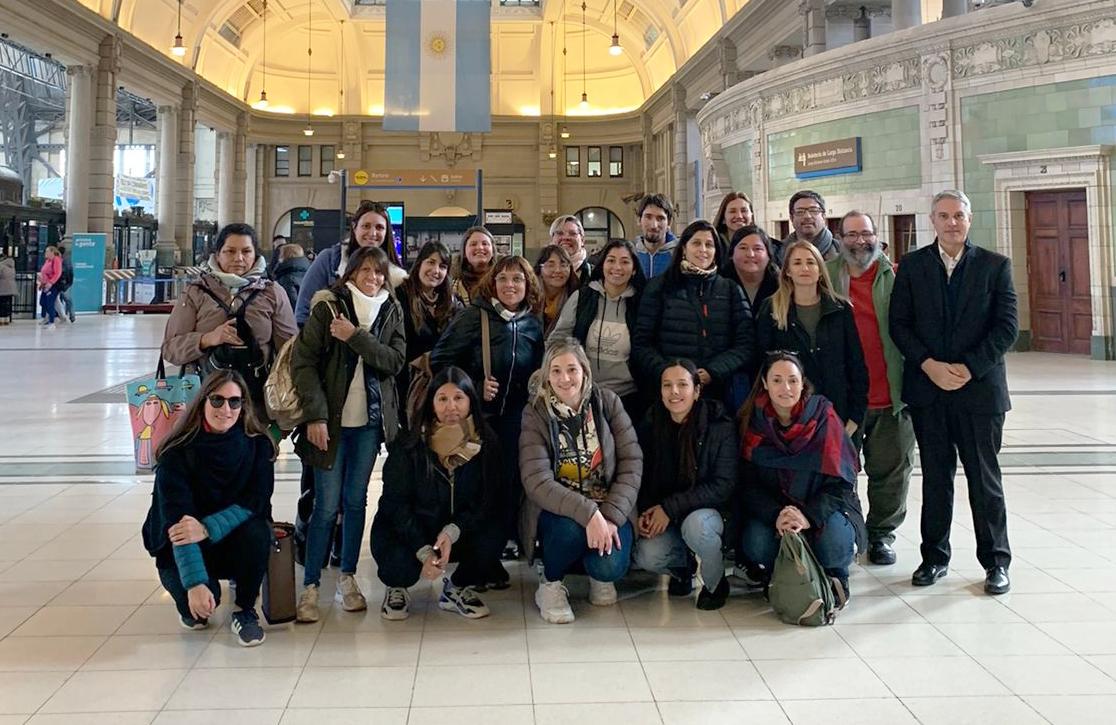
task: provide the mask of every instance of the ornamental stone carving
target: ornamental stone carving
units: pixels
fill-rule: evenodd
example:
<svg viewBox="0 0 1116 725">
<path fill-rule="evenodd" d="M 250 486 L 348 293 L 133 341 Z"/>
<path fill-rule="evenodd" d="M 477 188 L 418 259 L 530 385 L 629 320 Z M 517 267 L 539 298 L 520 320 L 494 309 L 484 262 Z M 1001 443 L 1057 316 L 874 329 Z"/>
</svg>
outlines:
<svg viewBox="0 0 1116 725">
<path fill-rule="evenodd" d="M 1020 35 L 990 40 L 955 49 L 952 56 L 955 75 L 961 79 L 1025 67 L 1097 56 L 1116 54 L 1116 19 L 1109 17 L 1083 23 L 1038 30 Z"/>
<path fill-rule="evenodd" d="M 450 168 L 454 167 L 458 160 L 467 158 L 478 163 L 481 159 L 482 138 L 480 134 L 472 133 L 432 132 L 419 135 L 419 147 L 421 158 L 425 161 L 438 160 L 443 161 Z"/>
<path fill-rule="evenodd" d="M 918 58 L 909 58 L 891 63 L 874 66 L 844 75 L 842 79 L 842 98 L 847 101 L 894 92 L 921 85 L 921 65 Z"/>
</svg>

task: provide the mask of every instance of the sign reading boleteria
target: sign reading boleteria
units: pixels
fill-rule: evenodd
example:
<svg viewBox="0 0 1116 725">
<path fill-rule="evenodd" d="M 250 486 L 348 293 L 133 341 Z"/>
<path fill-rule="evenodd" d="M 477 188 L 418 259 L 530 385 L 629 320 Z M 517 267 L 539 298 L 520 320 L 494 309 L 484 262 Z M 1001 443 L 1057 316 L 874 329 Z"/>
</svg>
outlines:
<svg viewBox="0 0 1116 725">
<path fill-rule="evenodd" d="M 386 53 L 384 130 L 400 131 L 487 132 L 491 130 L 490 85 L 491 0 L 386 0 Z"/>
</svg>

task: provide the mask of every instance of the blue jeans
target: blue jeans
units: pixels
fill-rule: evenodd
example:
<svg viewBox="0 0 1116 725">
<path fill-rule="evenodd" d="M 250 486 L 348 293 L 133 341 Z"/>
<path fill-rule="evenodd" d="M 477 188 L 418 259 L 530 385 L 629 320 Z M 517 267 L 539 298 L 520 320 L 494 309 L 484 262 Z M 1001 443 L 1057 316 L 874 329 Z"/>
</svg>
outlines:
<svg viewBox="0 0 1116 725">
<path fill-rule="evenodd" d="M 52 324 L 55 322 L 57 315 L 56 305 L 57 299 L 59 293 L 58 288 L 55 286 L 41 293 L 40 302 L 42 313 L 46 316 L 48 323 Z"/>
<path fill-rule="evenodd" d="M 314 468 L 315 500 L 308 527 L 304 569 L 304 585 L 316 585 L 320 583 L 320 573 L 331 531 L 339 509 L 342 514 L 341 571 L 347 574 L 355 573 L 364 532 L 369 481 L 381 443 L 382 431 L 379 425 L 354 428 L 342 428 L 333 470 Z"/>
<path fill-rule="evenodd" d="M 635 544 L 634 561 L 636 566 L 647 571 L 663 574 L 671 574 L 688 580 L 690 574 L 687 548 L 700 559 L 702 580 L 706 589 L 711 591 L 717 587 L 724 573 L 722 549 L 723 520 L 719 511 L 706 508 L 696 510 L 687 515 L 680 524 L 672 522 L 663 533 L 652 538 L 639 538 Z"/>
<path fill-rule="evenodd" d="M 810 528 L 803 533 L 819 563 L 828 574 L 847 583 L 849 575 L 849 567 L 852 561 L 855 537 L 855 530 L 842 511 L 834 511 L 821 529 Z M 742 533 L 741 550 L 748 564 L 765 569 L 765 578 L 770 576 L 780 545 L 780 540 L 773 525 L 746 517 L 742 523 Z"/>
<path fill-rule="evenodd" d="M 586 529 L 575 520 L 543 510 L 539 517 L 538 526 L 538 537 L 543 547 L 544 574 L 548 582 L 560 581 L 580 562 L 588 576 L 601 582 L 615 582 L 624 576 L 629 569 L 632 551 L 633 527 L 629 521 L 618 529 L 621 544 L 619 548 L 614 547 L 611 553 L 603 556 L 588 547 L 586 539 Z"/>
</svg>

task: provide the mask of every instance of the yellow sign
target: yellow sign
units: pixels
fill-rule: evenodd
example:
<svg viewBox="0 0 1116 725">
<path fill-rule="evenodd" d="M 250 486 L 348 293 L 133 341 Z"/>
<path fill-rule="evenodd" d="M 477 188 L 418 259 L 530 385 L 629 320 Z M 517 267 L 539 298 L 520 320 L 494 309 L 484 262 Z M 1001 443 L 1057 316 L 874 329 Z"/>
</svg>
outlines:
<svg viewBox="0 0 1116 725">
<path fill-rule="evenodd" d="M 475 170 L 394 170 L 372 171 L 359 170 L 353 174 L 353 185 L 372 187 L 471 187 L 475 185 L 476 174 Z"/>
</svg>

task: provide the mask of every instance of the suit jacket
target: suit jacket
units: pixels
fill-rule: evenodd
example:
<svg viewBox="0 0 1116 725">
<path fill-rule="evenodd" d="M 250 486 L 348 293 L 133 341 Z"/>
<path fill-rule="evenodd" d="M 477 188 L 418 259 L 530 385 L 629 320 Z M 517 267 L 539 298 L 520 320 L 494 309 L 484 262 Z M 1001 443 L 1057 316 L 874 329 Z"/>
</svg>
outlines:
<svg viewBox="0 0 1116 725">
<path fill-rule="evenodd" d="M 985 414 L 1003 413 L 1010 409 L 1004 354 L 1012 347 L 1018 335 L 1017 300 L 1012 281 L 1010 259 L 972 244 L 967 240 L 961 263 L 964 267 L 954 313 L 950 315 L 945 267 L 941 259 L 937 242 L 904 256 L 895 280 L 889 316 L 892 339 L 904 357 L 903 401 L 913 407 L 924 407 L 949 397 L 960 402 L 971 412 Z M 946 363 L 964 363 L 972 374 L 972 379 L 957 391 L 945 391 L 936 386 L 921 369 L 921 364 L 929 358 Z"/>
</svg>

